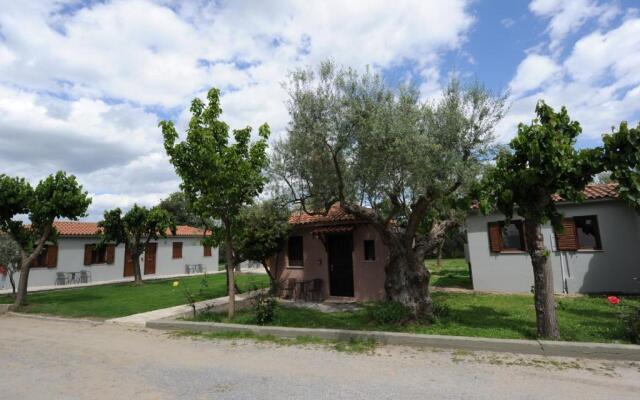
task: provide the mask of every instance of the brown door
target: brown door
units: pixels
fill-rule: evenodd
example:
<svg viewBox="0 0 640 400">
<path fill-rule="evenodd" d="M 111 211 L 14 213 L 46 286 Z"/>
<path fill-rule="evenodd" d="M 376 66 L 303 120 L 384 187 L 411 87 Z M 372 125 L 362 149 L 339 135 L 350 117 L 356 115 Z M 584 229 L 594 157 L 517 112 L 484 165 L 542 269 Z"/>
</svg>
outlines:
<svg viewBox="0 0 640 400">
<path fill-rule="evenodd" d="M 328 236 L 329 260 L 330 296 L 353 297 L 354 293 L 353 261 L 352 256 L 353 247 L 351 234 L 333 234 Z"/>
<path fill-rule="evenodd" d="M 134 276 L 134 267 L 133 262 L 130 251 L 128 247 L 125 247 L 124 260 L 124 269 L 123 276 L 125 277 Z"/>
<path fill-rule="evenodd" d="M 144 275 L 152 274 L 156 274 L 156 259 L 157 243 L 148 243 L 145 249 L 144 270 Z"/>
</svg>

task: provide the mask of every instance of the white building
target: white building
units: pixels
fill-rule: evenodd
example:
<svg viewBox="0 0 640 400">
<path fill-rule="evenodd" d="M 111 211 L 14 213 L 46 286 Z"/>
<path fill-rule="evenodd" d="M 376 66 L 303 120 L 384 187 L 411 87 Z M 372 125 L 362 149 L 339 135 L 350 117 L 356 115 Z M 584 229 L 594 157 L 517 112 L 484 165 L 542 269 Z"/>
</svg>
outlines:
<svg viewBox="0 0 640 400">
<path fill-rule="evenodd" d="M 95 246 L 99 240 L 97 224 L 88 222 L 56 221 L 54 225 L 58 233 L 57 243 L 48 245 L 30 270 L 29 279 L 29 288 L 76 283 L 83 283 L 87 279 L 94 283 L 133 279 L 133 263 L 124 244 L 107 246 L 101 251 L 96 251 Z M 149 244 L 146 251 L 140 258 L 140 265 L 144 279 L 180 275 L 197 270 L 186 266 L 202 265 L 202 269 L 211 272 L 218 271 L 218 249 L 202 246 L 203 230 L 188 226 L 178 226 L 175 236 L 169 233 L 166 239 L 162 238 Z M 10 289 L 10 284 L 8 278 L 0 280 L 0 289 Z M 16 273 L 14 277 L 17 286 L 20 274 Z"/>
<path fill-rule="evenodd" d="M 564 233 L 555 232 L 549 224 L 542 227 L 545 244 L 550 251 L 555 293 L 640 293 L 640 215 L 618 198 L 617 186 L 613 184 L 603 185 L 588 185 L 584 192 L 585 201 L 578 204 L 556 200 L 557 209 L 564 215 Z M 477 210 L 467 217 L 466 227 L 468 243 L 466 251 L 467 259 L 471 266 L 474 290 L 486 291 L 529 292 L 533 284 L 533 275 L 530 257 L 526 250 L 522 220 L 516 215 L 508 227 L 504 222 L 504 215 L 497 213 L 482 216 Z"/>
</svg>

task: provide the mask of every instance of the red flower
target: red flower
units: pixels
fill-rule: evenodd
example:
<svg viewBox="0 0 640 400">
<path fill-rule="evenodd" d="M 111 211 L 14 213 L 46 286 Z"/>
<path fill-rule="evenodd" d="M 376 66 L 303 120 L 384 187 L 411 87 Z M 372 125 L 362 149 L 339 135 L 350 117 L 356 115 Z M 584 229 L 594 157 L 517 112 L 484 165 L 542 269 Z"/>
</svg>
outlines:
<svg viewBox="0 0 640 400">
<path fill-rule="evenodd" d="M 616 305 L 620 303 L 620 299 L 618 297 L 614 296 L 609 296 L 608 295 L 607 300 L 610 304 Z"/>
</svg>

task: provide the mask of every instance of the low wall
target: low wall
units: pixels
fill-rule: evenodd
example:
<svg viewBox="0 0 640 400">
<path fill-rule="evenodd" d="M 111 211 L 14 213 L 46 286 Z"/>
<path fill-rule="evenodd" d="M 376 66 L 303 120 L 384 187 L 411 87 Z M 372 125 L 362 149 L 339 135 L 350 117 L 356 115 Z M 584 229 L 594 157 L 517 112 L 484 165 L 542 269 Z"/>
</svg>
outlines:
<svg viewBox="0 0 640 400">
<path fill-rule="evenodd" d="M 332 340 L 372 339 L 383 344 L 470 350 L 471 351 L 487 351 L 516 353 L 549 356 L 575 357 L 616 360 L 629 360 L 640 361 L 640 346 L 635 345 L 546 341 L 483 338 L 471 337 L 417 334 L 389 332 L 299 328 L 200 322 L 166 319 L 147 322 L 146 327 L 154 329 L 187 331 L 198 332 L 250 332 L 257 335 L 269 335 L 290 338 L 305 336 L 315 337 Z"/>
</svg>

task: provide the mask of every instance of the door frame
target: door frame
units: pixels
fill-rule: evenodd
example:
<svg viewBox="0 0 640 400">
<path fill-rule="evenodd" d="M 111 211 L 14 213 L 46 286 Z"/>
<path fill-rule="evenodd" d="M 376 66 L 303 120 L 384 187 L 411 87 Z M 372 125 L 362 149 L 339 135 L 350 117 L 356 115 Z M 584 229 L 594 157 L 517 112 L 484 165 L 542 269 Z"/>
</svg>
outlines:
<svg viewBox="0 0 640 400">
<path fill-rule="evenodd" d="M 350 233 L 334 233 L 326 235 L 326 239 L 327 247 L 326 245 L 327 255 L 329 280 L 328 281 L 329 291 L 329 295 L 333 297 L 355 297 L 355 286 L 354 265 L 353 254 L 354 250 L 353 233 L 349 232 Z M 333 293 L 332 277 L 332 263 L 331 244 L 332 240 L 343 240 L 348 239 L 351 245 L 350 252 L 349 251 L 350 257 L 349 257 L 351 268 L 351 283 L 352 285 L 351 296 L 348 295 L 336 294 Z"/>
</svg>

